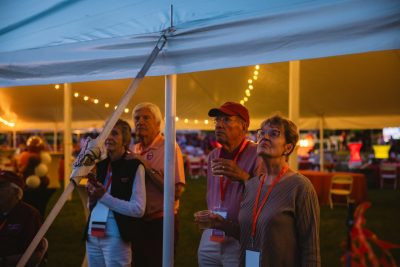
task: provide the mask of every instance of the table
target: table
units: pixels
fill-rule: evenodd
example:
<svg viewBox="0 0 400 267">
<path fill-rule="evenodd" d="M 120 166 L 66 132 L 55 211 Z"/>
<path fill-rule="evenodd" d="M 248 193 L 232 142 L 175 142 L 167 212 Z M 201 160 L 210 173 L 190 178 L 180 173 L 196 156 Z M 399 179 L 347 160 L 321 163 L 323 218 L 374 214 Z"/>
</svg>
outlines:
<svg viewBox="0 0 400 267">
<path fill-rule="evenodd" d="M 320 205 L 329 204 L 329 193 L 331 181 L 332 176 L 338 174 L 351 175 L 353 178 L 353 186 L 352 191 L 350 195 L 350 198 L 354 199 L 356 204 L 360 203 L 367 200 L 367 187 L 365 175 L 360 173 L 338 172 L 327 172 L 304 170 L 299 170 L 299 172 L 305 176 L 310 180 L 314 187 L 316 191 Z"/>
</svg>

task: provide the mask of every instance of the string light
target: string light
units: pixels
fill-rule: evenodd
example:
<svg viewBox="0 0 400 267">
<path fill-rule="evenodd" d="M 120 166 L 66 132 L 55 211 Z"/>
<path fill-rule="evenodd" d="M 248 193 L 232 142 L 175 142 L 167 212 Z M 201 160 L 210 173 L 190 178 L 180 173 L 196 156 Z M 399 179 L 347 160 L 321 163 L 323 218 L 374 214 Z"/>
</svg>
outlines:
<svg viewBox="0 0 400 267">
<path fill-rule="evenodd" d="M 245 89 L 245 96 L 244 98 L 240 100 L 240 104 L 244 105 L 248 100 L 249 102 L 249 96 L 250 98 L 251 94 L 250 90 L 254 90 L 254 81 L 258 80 L 259 71 L 260 67 L 259 65 L 255 65 L 255 69 L 253 72 L 253 74 L 252 79 L 249 79 L 247 80 L 248 84 L 248 89 Z"/>
<path fill-rule="evenodd" d="M 60 87 L 60 85 L 58 84 L 57 85 L 56 83 L 55 88 L 57 91 Z"/>
<path fill-rule="evenodd" d="M 254 90 L 254 81 L 258 81 L 258 77 L 260 68 L 259 64 L 254 66 L 255 69 L 252 74 L 251 78 L 247 80 L 248 85 L 246 89 L 244 90 L 245 96 L 240 100 L 240 104 L 245 105 L 245 103 L 249 101 L 249 97 L 251 96 L 251 90 Z M 89 100 L 95 104 L 101 103 L 100 102 L 100 100 L 96 98 L 92 98 L 88 96 L 84 96 L 82 100 L 87 101 Z M 105 108 L 109 108 L 111 106 L 110 103 L 105 102 L 104 105 Z M 203 121 L 205 125 L 209 125 L 209 121 L 210 120 L 206 119 Z M 182 121 L 186 124 L 190 123 L 189 122 L 189 119 L 186 118 Z M 77 92 L 75 92 L 74 95 L 75 98 L 77 98 L 81 95 Z M 201 122 L 197 119 L 193 120 L 194 124 L 198 124 Z M 129 108 L 125 108 L 124 111 L 125 113 L 129 113 Z M 179 117 L 177 116 L 176 115 L 175 120 L 177 122 L 179 121 Z M 60 85 L 55 85 L 55 88 L 58 89 Z M 119 107 L 115 104 L 114 109 L 116 109 Z M 0 120 L 0 122 L 4 123 L 4 122 Z"/>
</svg>

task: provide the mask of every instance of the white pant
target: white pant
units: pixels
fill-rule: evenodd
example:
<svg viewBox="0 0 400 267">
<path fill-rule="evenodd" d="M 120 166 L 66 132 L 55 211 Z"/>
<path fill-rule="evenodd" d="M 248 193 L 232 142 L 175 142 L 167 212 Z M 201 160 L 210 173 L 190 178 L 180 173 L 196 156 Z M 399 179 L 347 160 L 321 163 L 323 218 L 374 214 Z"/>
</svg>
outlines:
<svg viewBox="0 0 400 267">
<path fill-rule="evenodd" d="M 221 243 L 210 241 L 210 237 L 212 233 L 212 229 L 207 229 L 203 231 L 202 236 L 198 250 L 198 262 L 200 267 L 222 266 L 225 267 L 235 267 L 239 266 L 240 246 L 239 241 L 232 237 L 225 236 L 225 240 Z"/>
<path fill-rule="evenodd" d="M 108 267 L 131 266 L 132 257 L 131 246 L 131 242 L 125 242 L 119 237 L 107 236 L 109 237 L 100 238 L 94 237 L 89 235 L 86 244 L 87 257 L 88 261 L 88 266 L 93 267 Z"/>
</svg>

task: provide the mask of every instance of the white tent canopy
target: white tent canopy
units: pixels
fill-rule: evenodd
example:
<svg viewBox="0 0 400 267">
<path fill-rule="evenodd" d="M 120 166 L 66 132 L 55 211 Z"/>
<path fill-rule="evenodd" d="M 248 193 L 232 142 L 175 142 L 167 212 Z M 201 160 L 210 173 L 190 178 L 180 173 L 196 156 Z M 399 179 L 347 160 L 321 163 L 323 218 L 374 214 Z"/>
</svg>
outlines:
<svg viewBox="0 0 400 267">
<path fill-rule="evenodd" d="M 208 0 L 202 1 L 187 0 L 165 1 L 158 0 L 140 1 L 123 0 L 115 1 L 103 1 L 89 0 L 85 1 L 45 0 L 39 3 L 28 0 L 15 1 L 7 0 L 1 2 L 0 15 L 0 86 L 9 86 L 104 80 L 133 77 L 140 68 L 163 31 L 169 28 L 172 23 L 175 29 L 168 37 L 167 45 L 150 70 L 148 75 L 153 76 L 270 63 L 400 48 L 400 1 L 355 0 L 351 1 L 337 0 L 325 1 L 283 0 L 257 1 Z"/>
</svg>

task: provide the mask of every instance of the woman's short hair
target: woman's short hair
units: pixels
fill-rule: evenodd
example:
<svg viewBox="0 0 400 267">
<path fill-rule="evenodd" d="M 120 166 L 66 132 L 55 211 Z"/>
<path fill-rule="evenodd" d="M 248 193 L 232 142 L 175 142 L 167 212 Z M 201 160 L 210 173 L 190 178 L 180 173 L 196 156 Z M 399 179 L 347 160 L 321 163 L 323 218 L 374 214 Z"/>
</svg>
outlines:
<svg viewBox="0 0 400 267">
<path fill-rule="evenodd" d="M 120 119 L 116 122 L 115 127 L 117 127 L 121 130 L 122 136 L 123 141 L 125 149 L 127 149 L 128 151 L 131 141 L 131 128 L 128 122 L 127 122 L 124 120 Z"/>
<path fill-rule="evenodd" d="M 261 124 L 261 128 L 262 128 L 266 125 L 271 125 L 279 127 L 283 127 L 286 143 L 293 144 L 293 148 L 292 149 L 288 154 L 287 156 L 291 154 L 293 151 L 299 139 L 299 136 L 298 129 L 294 122 L 284 117 L 279 114 L 275 114 L 264 120 Z"/>
<path fill-rule="evenodd" d="M 147 109 L 152 113 L 155 118 L 156 122 L 160 125 L 160 129 L 163 122 L 163 119 L 162 114 L 159 107 L 156 105 L 152 103 L 148 102 L 144 102 L 142 103 L 138 103 L 140 104 L 136 105 L 132 112 L 132 116 L 134 117 L 135 112 L 141 109 Z"/>
</svg>

